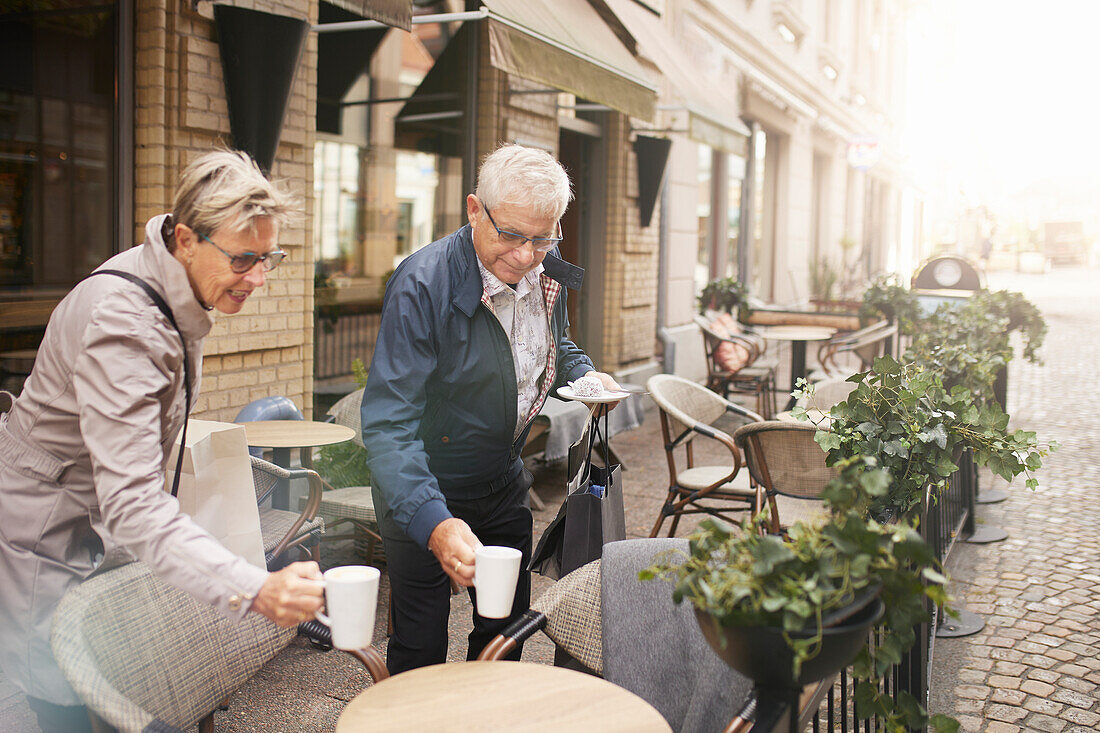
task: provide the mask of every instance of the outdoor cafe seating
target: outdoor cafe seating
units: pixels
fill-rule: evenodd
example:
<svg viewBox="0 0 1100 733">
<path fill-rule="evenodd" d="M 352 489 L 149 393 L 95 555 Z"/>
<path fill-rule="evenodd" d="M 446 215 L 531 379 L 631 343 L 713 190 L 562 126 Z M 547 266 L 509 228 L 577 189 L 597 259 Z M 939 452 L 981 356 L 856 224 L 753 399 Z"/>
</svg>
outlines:
<svg viewBox="0 0 1100 733">
<path fill-rule="evenodd" d="M 656 538 L 666 519 L 672 518 L 668 536 L 674 536 L 681 516 L 704 513 L 736 522 L 734 515 L 751 511 L 757 499 L 757 491 L 750 484 L 748 473 L 740 470 L 743 463 L 741 452 L 730 435 L 713 425 L 729 415 L 742 420 L 761 421 L 761 416 L 692 381 L 671 375 L 652 376 L 647 383 L 650 395 L 659 408 L 663 442 L 669 473 L 669 488 L 650 535 Z M 729 459 L 719 464 L 696 465 L 694 440 L 699 436 L 718 442 L 729 451 Z"/>
<path fill-rule="evenodd" d="M 730 313 L 712 313 L 693 318 L 703 337 L 704 355 L 708 373 L 706 383 L 707 387 L 727 399 L 731 393 L 753 395 L 756 411 L 766 417 L 771 417 L 777 411 L 776 386 L 776 364 L 766 357 L 767 341 L 744 329 Z"/>
<path fill-rule="evenodd" d="M 825 465 L 827 455 L 813 439 L 818 429 L 815 425 L 776 420 L 751 423 L 738 428 L 733 435 L 734 442 L 743 450 L 748 470 L 754 483 L 762 488 L 770 515 L 769 532 L 777 533 L 800 520 L 811 521 L 825 511 L 819 497 L 826 485 L 836 474 L 836 470 Z M 754 509 L 754 513 L 765 508 L 761 501 Z"/>
<path fill-rule="evenodd" d="M 222 702 L 294 638 L 296 630 L 279 627 L 257 614 L 247 614 L 238 623 L 227 619 L 214 608 L 158 579 L 146 564 L 135 562 L 97 574 L 69 591 L 58 606 L 52 626 L 51 647 L 65 677 L 88 707 L 96 733 L 109 731 L 179 733 L 198 723 L 200 733 L 213 733 L 213 713 Z M 378 652 L 366 650 L 356 656 L 376 680 L 386 674 Z"/>
</svg>

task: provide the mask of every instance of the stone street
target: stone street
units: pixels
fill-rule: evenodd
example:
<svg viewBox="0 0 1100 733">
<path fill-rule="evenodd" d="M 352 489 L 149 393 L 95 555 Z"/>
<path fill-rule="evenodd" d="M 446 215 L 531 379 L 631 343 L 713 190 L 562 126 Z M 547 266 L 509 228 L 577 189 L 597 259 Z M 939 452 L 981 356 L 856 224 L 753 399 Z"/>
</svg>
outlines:
<svg viewBox="0 0 1100 733">
<path fill-rule="evenodd" d="M 1046 459 L 1035 494 L 1027 490 L 1019 478 L 1010 487 L 983 472 L 982 487 L 1006 488 L 1009 498 L 1002 503 L 978 505 L 978 523 L 1007 530 L 1009 539 L 998 543 L 957 545 L 949 565 L 956 602 L 985 618 L 986 628 L 971 637 L 937 640 L 933 665 L 933 711 L 955 715 L 965 730 L 1010 733 L 1017 731 L 1100 731 L 1100 543 L 1098 539 L 1100 460 L 1096 447 L 1100 425 L 1093 392 L 1100 384 L 1095 368 L 1100 356 L 1100 300 L 1095 282 L 1097 272 L 1084 269 L 1057 269 L 1045 275 L 991 275 L 989 288 L 1021 291 L 1040 308 L 1049 326 L 1040 366 L 1016 358 L 1009 371 L 1009 409 L 1014 426 L 1036 431 L 1042 440 L 1057 439 L 1062 448 Z"/>
</svg>

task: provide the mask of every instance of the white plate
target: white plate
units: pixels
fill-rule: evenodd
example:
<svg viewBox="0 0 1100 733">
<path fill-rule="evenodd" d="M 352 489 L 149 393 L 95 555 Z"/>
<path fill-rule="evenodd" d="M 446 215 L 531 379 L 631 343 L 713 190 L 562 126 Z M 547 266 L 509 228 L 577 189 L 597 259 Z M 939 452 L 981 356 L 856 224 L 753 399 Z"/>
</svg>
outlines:
<svg viewBox="0 0 1100 733">
<path fill-rule="evenodd" d="M 570 385 L 563 385 L 557 389 L 558 395 L 566 399 L 580 401 L 590 403 L 608 403 L 620 401 L 632 396 L 626 392 L 605 390 L 601 396 L 597 397 L 586 397 L 578 395 Z"/>
</svg>

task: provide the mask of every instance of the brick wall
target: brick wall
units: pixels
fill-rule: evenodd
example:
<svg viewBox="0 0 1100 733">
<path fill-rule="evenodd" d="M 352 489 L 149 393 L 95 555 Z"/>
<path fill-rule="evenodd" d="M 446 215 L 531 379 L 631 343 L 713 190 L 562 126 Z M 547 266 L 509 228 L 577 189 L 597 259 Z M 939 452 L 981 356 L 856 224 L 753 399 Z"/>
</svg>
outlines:
<svg viewBox="0 0 1100 733">
<path fill-rule="evenodd" d="M 290 255 L 268 278 L 265 287 L 235 316 L 220 315 L 205 345 L 202 389 L 193 414 L 204 419 L 231 420 L 249 401 L 271 395 L 287 395 L 309 418 L 312 404 L 313 339 L 313 299 L 312 212 L 316 36 L 310 34 L 295 78 L 272 176 L 284 180 L 302 203 L 304 216 L 280 232 L 279 243 Z M 219 144 L 227 145 L 231 137 L 212 7 L 202 2 L 197 13 L 192 11 L 190 0 L 144 0 L 135 11 L 136 50 L 135 129 L 135 242 L 140 241 L 146 219 L 169 210 L 179 172 L 195 157 Z M 255 10 L 317 21 L 317 0 L 257 0 L 240 4 Z"/>
<path fill-rule="evenodd" d="M 630 118 L 621 114 L 609 114 L 604 130 L 607 140 L 607 181 L 606 264 L 602 286 L 605 294 L 604 323 L 604 370 L 623 370 L 651 360 L 655 354 L 660 212 L 656 207 L 649 227 L 642 227 L 639 222 L 637 165 L 632 143 Z"/>
</svg>

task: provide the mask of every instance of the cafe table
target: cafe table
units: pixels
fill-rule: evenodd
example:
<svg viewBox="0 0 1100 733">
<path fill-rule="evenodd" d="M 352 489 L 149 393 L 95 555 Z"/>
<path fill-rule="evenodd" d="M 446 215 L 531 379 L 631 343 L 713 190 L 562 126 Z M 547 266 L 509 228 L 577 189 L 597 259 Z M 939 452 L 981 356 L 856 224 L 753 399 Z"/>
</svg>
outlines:
<svg viewBox="0 0 1100 733">
<path fill-rule="evenodd" d="M 352 429 L 338 424 L 305 420 L 262 420 L 237 423 L 245 429 L 248 447 L 269 448 L 273 450 L 273 460 L 275 464 L 285 468 L 290 467 L 290 451 L 298 448 L 301 465 L 306 468 L 312 468 L 312 448 L 341 443 L 351 440 L 355 435 Z M 272 495 L 272 508 L 286 510 L 289 504 L 288 485 L 281 480 Z"/>
<path fill-rule="evenodd" d="M 787 341 L 791 342 L 791 392 L 796 388 L 798 378 L 806 378 L 806 344 L 810 342 L 824 341 L 829 339 L 836 333 L 835 329 L 819 326 L 783 325 L 756 327 L 753 331 L 766 339 Z M 789 409 L 794 403 L 793 396 L 785 409 Z"/>
<path fill-rule="evenodd" d="M 365 689 L 349 703 L 337 721 L 336 733 L 405 733 L 419 730 L 481 733 L 487 731 L 567 731 L 571 733 L 671 733 L 671 728 L 657 710 L 635 694 L 595 676 L 554 666 L 510 661 L 475 661 L 433 665 L 403 672 Z"/>
</svg>

